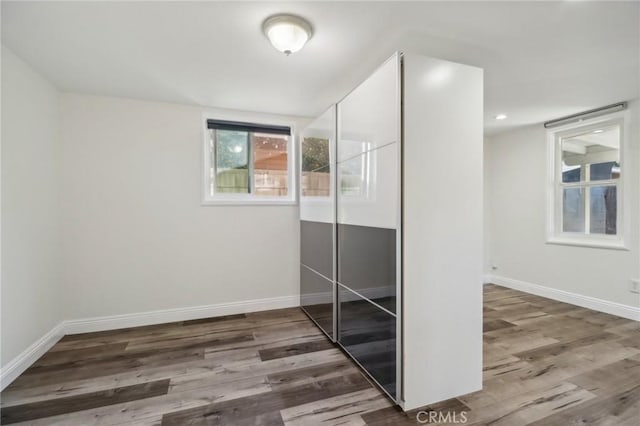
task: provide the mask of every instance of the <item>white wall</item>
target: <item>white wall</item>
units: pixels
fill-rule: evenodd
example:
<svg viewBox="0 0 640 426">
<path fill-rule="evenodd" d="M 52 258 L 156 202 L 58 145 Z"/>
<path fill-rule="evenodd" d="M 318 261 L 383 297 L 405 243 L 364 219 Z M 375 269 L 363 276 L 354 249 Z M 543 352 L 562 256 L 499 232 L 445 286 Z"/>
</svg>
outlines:
<svg viewBox="0 0 640 426">
<path fill-rule="evenodd" d="M 627 251 L 546 244 L 546 157 L 546 131 L 541 124 L 501 134 L 485 140 L 486 161 L 485 180 L 488 202 L 485 206 L 485 213 L 488 217 L 489 253 L 485 273 L 635 307 L 639 306 L 639 295 L 628 292 L 629 280 L 640 276 L 639 226 L 640 182 L 640 136 L 638 114 L 639 104 L 637 100 L 629 104 L 632 129 L 630 140 L 631 149 L 626 156 L 626 184 L 630 185 L 631 198 L 624 201 L 631 203 L 632 233 L 630 237 L 631 250 Z M 491 265 L 497 266 L 496 270 L 491 271 Z"/>
<path fill-rule="evenodd" d="M 2 46 L 2 189 L 2 255 L 1 320 L 2 348 L 1 355 L 3 367 L 53 328 L 62 320 L 63 294 L 61 283 L 59 223 L 58 219 L 59 205 L 59 143 L 58 130 L 59 96 L 56 89 L 11 52 Z"/>
<path fill-rule="evenodd" d="M 61 321 L 285 297 L 293 301 L 299 295 L 298 206 L 201 206 L 203 108 L 84 95 L 62 94 L 10 51 L 2 47 L 2 230 L 1 347 L 3 387 L 47 349 L 64 329 L 71 332 L 82 329 Z M 211 114 L 251 121 L 289 120 L 300 130 L 309 120 L 221 110 L 206 110 Z M 140 320 L 147 323 L 168 317 L 151 316 Z M 113 323 L 94 327 L 113 327 Z"/>
<path fill-rule="evenodd" d="M 62 216 L 64 280 L 67 290 L 67 318 L 80 318 L 132 313 L 285 296 L 297 296 L 299 279 L 298 206 L 201 206 L 202 108 L 114 98 L 63 94 L 61 106 Z M 257 120 L 269 117 L 239 112 L 238 119 Z"/>
</svg>

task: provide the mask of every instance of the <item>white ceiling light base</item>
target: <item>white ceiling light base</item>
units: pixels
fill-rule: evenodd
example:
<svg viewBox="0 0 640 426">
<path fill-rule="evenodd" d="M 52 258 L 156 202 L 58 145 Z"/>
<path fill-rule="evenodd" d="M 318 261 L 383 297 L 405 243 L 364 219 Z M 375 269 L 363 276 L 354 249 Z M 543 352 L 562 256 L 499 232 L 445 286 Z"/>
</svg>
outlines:
<svg viewBox="0 0 640 426">
<path fill-rule="evenodd" d="M 297 16 L 291 15 L 275 15 L 265 20 L 263 24 L 263 29 L 264 33 L 274 47 L 287 55 L 299 51 L 312 36 L 312 28 L 308 21 Z"/>
</svg>

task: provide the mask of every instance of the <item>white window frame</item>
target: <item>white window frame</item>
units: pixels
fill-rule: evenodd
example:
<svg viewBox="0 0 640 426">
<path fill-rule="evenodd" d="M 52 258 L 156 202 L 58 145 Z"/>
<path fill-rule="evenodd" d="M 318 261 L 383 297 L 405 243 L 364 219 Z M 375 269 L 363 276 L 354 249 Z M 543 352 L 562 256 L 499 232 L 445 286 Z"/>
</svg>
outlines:
<svg viewBox="0 0 640 426">
<path fill-rule="evenodd" d="M 297 205 L 297 185 L 295 173 L 296 163 L 296 132 L 294 122 L 260 117 L 246 116 L 233 116 L 221 114 L 204 113 L 202 122 L 202 206 L 236 205 Z M 288 139 L 287 146 L 287 174 L 288 188 L 286 196 L 263 196 L 252 194 L 215 193 L 211 194 L 211 187 L 215 188 L 215 172 L 211 178 L 210 170 L 212 165 L 210 152 L 211 146 L 211 131 L 206 124 L 209 119 L 278 126 L 288 126 L 291 130 L 291 134 Z"/>
<path fill-rule="evenodd" d="M 625 155 L 628 151 L 629 119 L 629 111 L 615 113 L 554 128 L 547 130 L 548 171 L 547 198 L 547 243 L 564 245 L 623 250 L 629 250 L 630 224 L 628 219 L 630 215 L 630 196 L 628 187 L 625 183 L 632 174 L 629 168 L 630 161 L 626 161 Z M 568 185 L 562 183 L 562 138 L 580 132 L 595 130 L 599 128 L 613 125 L 620 125 L 620 162 L 621 174 L 616 183 L 617 187 L 617 210 L 618 214 L 616 235 L 562 232 L 563 205 L 562 198 L 563 188 L 569 186 L 589 189 L 590 187 L 605 185 L 612 181 L 594 181 L 581 185 Z"/>
</svg>

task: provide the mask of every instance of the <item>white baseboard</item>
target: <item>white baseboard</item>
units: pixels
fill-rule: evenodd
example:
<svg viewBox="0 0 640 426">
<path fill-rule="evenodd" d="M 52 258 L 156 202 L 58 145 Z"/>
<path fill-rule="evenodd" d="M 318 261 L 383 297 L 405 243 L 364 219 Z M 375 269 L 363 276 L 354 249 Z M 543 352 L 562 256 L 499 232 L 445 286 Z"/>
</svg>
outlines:
<svg viewBox="0 0 640 426">
<path fill-rule="evenodd" d="M 504 277 L 489 275 L 484 283 L 492 283 L 517 290 L 552 299 L 582 307 L 637 321 L 640 321 L 640 308 L 595 298 L 531 283 Z"/>
<path fill-rule="evenodd" d="M 57 341 L 65 335 L 92 332 L 189 320 L 277 309 L 296 307 L 300 306 L 298 295 L 286 296 L 192 307 L 171 309 L 129 314 L 70 320 L 63 321 L 2 368 L 0 374 L 0 390 L 3 389 L 20 375 L 40 357 L 50 349 Z"/>
<path fill-rule="evenodd" d="M 65 325 L 64 330 L 66 334 L 76 334 L 142 326 L 213 317 L 285 308 L 296 307 L 300 306 L 298 295 L 259 299 L 199 306 L 152 311 L 137 313 L 89 318 L 64 321 Z"/>
<path fill-rule="evenodd" d="M 16 357 L 1 368 L 0 379 L 0 390 L 3 389 L 12 382 L 55 344 L 59 340 L 64 336 L 64 321 L 56 326 Z"/>
</svg>

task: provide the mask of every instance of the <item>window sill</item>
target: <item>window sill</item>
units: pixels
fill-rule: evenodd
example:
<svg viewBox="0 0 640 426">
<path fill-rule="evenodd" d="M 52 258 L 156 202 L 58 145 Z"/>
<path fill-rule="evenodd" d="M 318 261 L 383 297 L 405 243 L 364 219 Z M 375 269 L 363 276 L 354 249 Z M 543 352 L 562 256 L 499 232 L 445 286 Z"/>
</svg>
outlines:
<svg viewBox="0 0 640 426">
<path fill-rule="evenodd" d="M 623 241 L 616 240 L 612 241 L 593 239 L 587 239 L 560 237 L 554 237 L 547 240 L 545 244 L 570 246 L 590 248 L 607 249 L 613 250 L 628 251 L 630 250 Z"/>
<path fill-rule="evenodd" d="M 298 204 L 295 200 L 287 199 L 276 200 L 272 199 L 227 199 L 221 198 L 219 199 L 208 199 L 202 200 L 201 205 L 205 207 L 212 206 L 294 206 Z"/>
</svg>

